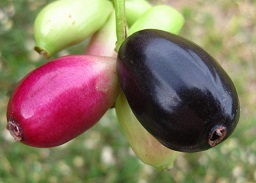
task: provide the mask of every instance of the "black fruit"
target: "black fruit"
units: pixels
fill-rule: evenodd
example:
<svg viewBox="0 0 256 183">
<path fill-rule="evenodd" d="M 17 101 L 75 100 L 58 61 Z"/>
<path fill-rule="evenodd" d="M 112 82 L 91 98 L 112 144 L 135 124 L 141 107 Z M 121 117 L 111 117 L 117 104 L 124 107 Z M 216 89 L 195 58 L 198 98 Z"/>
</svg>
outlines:
<svg viewBox="0 0 256 183">
<path fill-rule="evenodd" d="M 238 122 L 239 116 L 239 102 L 236 90 L 230 78 L 213 57 L 197 45 L 181 37 L 159 30 L 148 29 L 137 32 L 126 39 L 119 50 L 117 62 L 117 72 L 122 89 L 133 112 L 143 126 L 160 142 L 167 147 L 177 151 L 192 152 L 200 151 L 208 149 L 218 144 L 230 136 L 234 130 Z"/>
</svg>

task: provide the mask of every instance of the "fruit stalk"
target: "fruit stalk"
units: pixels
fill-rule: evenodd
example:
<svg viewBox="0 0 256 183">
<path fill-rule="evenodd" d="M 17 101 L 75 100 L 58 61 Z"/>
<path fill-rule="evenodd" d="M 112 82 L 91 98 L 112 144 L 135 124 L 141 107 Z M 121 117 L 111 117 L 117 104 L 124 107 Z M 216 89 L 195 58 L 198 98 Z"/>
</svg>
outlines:
<svg viewBox="0 0 256 183">
<path fill-rule="evenodd" d="M 125 7 L 125 1 L 123 0 L 113 0 L 114 5 L 115 9 L 116 17 L 116 37 L 117 35 L 116 49 L 114 50 L 118 51 L 121 45 L 126 38 L 127 36 L 126 28 L 127 30 L 126 24 Z"/>
</svg>

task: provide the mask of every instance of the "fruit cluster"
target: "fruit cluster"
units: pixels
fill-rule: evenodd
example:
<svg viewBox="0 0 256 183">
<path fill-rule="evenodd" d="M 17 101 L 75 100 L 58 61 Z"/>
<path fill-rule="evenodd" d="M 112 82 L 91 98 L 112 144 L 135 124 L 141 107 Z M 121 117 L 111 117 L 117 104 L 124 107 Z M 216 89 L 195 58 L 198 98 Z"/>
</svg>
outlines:
<svg viewBox="0 0 256 183">
<path fill-rule="evenodd" d="M 177 35 L 183 26 L 184 20 L 181 14 L 171 7 L 166 5 L 152 5 L 144 0 L 127 0 L 124 8 L 124 0 L 114 0 L 113 3 L 107 0 L 62 0 L 53 2 L 44 8 L 38 15 L 35 21 L 34 33 L 36 42 L 35 50 L 47 58 L 68 47 L 78 43 L 90 37 L 90 41 L 81 55 L 67 55 L 48 62 L 33 71 L 21 80 L 10 99 L 7 112 L 7 127 L 11 134 L 16 140 L 28 145 L 38 147 L 53 147 L 65 143 L 83 133 L 96 123 L 105 113 L 110 108 L 115 107 L 118 120 L 135 154 L 144 162 L 158 168 L 166 168 L 172 164 L 176 151 L 189 152 L 195 152 L 205 150 L 213 147 L 229 137 L 236 127 L 239 117 L 239 102 L 236 90 L 230 78 L 214 58 L 196 44 Z M 121 45 L 116 47 L 115 43 L 121 41 Z"/>
</svg>

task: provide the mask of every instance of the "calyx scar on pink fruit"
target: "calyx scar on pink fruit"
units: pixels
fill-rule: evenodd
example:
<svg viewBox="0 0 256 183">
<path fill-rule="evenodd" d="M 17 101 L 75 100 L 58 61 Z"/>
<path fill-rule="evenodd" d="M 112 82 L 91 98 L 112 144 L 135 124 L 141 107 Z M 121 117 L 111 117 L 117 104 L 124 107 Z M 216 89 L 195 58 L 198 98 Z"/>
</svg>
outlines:
<svg viewBox="0 0 256 183">
<path fill-rule="evenodd" d="M 17 87 L 11 97 L 8 106 L 7 117 L 8 123 L 7 127 L 13 137 L 18 141 L 31 146 L 42 147 L 50 147 L 60 145 L 70 140 L 79 135 L 94 125 L 115 102 L 118 92 L 118 87 L 116 73 L 116 64 L 115 59 L 106 57 L 91 56 L 83 55 L 72 55 L 61 57 L 42 66 L 33 71 L 24 78 Z"/>
</svg>

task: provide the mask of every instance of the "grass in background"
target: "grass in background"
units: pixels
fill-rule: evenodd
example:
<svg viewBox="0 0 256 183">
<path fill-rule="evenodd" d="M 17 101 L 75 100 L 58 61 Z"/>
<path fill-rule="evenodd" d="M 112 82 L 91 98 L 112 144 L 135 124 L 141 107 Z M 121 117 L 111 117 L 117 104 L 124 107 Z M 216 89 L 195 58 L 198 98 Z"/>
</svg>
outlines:
<svg viewBox="0 0 256 183">
<path fill-rule="evenodd" d="M 5 113 L 9 97 L 18 81 L 30 71 L 45 62 L 33 50 L 34 43 L 33 36 L 33 22 L 40 9 L 50 1 L 24 0 L 17 1 L 3 0 L 0 4 L 0 145 L 0 183 L 10 183 L 18 181 L 22 183 L 39 182 L 87 183 L 112 183 L 127 182 L 131 183 L 184 182 L 190 183 L 211 182 L 225 183 L 232 182 L 256 182 L 256 124 L 256 93 L 256 60 L 255 56 L 256 34 L 256 2 L 247 0 L 240 1 L 236 0 L 214 1 L 209 0 L 181 1 L 161 1 L 176 7 L 184 15 L 186 22 L 181 35 L 195 42 L 204 48 L 216 58 L 232 78 L 238 90 L 241 106 L 241 114 L 240 121 L 236 130 L 232 136 L 222 144 L 208 151 L 197 153 L 180 153 L 173 167 L 170 171 L 159 172 L 149 166 L 143 164 L 135 157 L 116 120 L 114 111 L 110 110 L 92 129 L 66 144 L 55 148 L 38 149 L 26 146 L 20 143 L 15 143 L 5 129 L 6 123 Z M 85 43 L 81 43 L 60 54 L 75 53 L 83 53 Z"/>
</svg>

